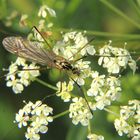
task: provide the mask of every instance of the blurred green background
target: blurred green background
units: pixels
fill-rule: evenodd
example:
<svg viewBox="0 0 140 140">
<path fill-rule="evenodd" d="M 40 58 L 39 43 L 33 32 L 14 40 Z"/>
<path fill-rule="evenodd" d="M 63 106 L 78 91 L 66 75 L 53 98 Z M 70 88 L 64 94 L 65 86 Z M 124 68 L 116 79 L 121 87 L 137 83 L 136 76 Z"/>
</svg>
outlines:
<svg viewBox="0 0 140 140">
<path fill-rule="evenodd" d="M 26 36 L 30 30 L 29 28 L 23 28 L 19 26 L 19 17 L 14 18 L 10 21 L 12 21 L 11 26 L 6 26 L 7 21 L 7 17 L 14 11 L 16 11 L 18 15 L 25 14 L 30 15 L 31 26 L 36 25 L 37 12 L 39 8 L 42 4 L 46 4 L 55 10 L 57 15 L 53 22 L 54 22 L 55 30 L 61 31 L 62 29 L 66 31 L 75 30 L 82 31 L 87 30 L 87 33 L 90 37 L 95 36 L 95 41 L 92 43 L 97 47 L 104 46 L 104 42 L 108 42 L 108 40 L 113 40 L 113 45 L 119 47 L 124 47 L 124 43 L 126 42 L 129 44 L 125 47 L 131 51 L 135 51 L 139 54 L 140 50 L 140 0 L 106 0 L 60 0 L 14 0 L 0 0 L 0 41 L 1 43 L 4 37 L 14 35 L 12 34 Z M 22 100 L 31 101 L 41 100 L 45 95 L 54 93 L 54 91 L 47 88 L 40 84 L 36 82 L 32 83 L 27 89 L 26 87 L 22 94 L 16 95 L 12 92 L 11 88 L 6 87 L 5 79 L 0 79 L 0 140 L 25 140 L 24 134 L 25 130 L 23 129 L 18 129 L 16 124 L 13 124 L 15 114 L 23 105 Z M 67 114 L 66 116 L 60 118 L 55 120 L 49 126 L 49 130 L 47 134 L 41 136 L 41 140 L 86 140 L 87 130 L 85 127 L 81 127 L 81 125 L 73 126 Z M 111 115 L 107 115 L 106 111 L 96 111 L 94 114 L 93 125 L 93 129 L 95 133 L 103 135 L 105 138 L 105 140 L 129 140 L 126 136 L 120 138 L 114 128 L 113 123 L 114 117 Z M 132 72 L 126 71 L 123 78 L 122 77 L 123 94 L 119 103 L 123 105 L 130 99 L 139 99 L 140 95 L 140 79 L 139 68 L 134 76 L 133 76 Z M 3 48 L 0 42 L 0 65 L 1 75 L 3 75 L 2 68 L 8 68 L 8 67 L 12 60 L 15 60 L 15 56 L 9 53 Z M 45 101 L 48 105 L 54 107 L 54 115 L 68 109 L 68 104 L 64 104 L 59 98 L 55 97 L 51 97 Z M 40 78 L 54 85 L 60 78 L 55 75 L 53 70 L 48 71 L 43 73 Z M 94 61 L 98 59 L 95 58 L 90 58 L 93 62 L 93 66 L 97 71 L 96 63 L 94 66 Z M 118 111 L 114 103 L 114 110 Z M 140 56 L 134 56 L 136 60 Z"/>
</svg>

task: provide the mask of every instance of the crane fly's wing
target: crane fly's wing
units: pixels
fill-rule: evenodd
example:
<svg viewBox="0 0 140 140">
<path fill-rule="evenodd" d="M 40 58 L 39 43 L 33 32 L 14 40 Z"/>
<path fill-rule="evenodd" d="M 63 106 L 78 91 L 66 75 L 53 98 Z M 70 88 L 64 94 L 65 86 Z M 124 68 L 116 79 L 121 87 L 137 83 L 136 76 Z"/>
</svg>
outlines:
<svg viewBox="0 0 140 140">
<path fill-rule="evenodd" d="M 36 42 L 38 41 L 33 42 L 23 38 L 24 37 L 6 37 L 5 39 L 4 37 L 3 43 L 2 41 L 4 47 L 5 47 L 6 50 L 14 54 L 15 54 L 20 57 L 32 62 L 39 63 L 37 64 L 52 66 L 53 64 L 54 59 L 56 56 L 56 54 L 51 51 L 50 51 L 43 47 L 42 43 Z"/>
</svg>

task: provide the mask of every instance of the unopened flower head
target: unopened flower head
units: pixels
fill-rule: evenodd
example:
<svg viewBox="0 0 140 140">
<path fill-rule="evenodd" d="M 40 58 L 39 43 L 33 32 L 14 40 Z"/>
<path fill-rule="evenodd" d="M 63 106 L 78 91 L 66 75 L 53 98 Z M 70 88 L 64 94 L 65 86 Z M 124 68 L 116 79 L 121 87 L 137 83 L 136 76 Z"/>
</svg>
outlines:
<svg viewBox="0 0 140 140">
<path fill-rule="evenodd" d="M 76 125 L 80 122 L 83 126 L 87 126 L 89 124 L 89 120 L 92 119 L 93 116 L 92 115 L 90 111 L 90 108 L 88 106 L 86 101 L 81 96 L 80 98 L 76 97 L 72 99 L 73 103 L 70 104 L 69 110 L 70 112 L 69 117 L 72 118 L 72 123 Z"/>
<path fill-rule="evenodd" d="M 53 120 L 52 116 L 50 116 L 52 113 L 53 109 L 45 104 L 41 104 L 43 103 L 41 101 L 37 101 L 34 105 L 32 102 L 30 102 L 23 107 L 23 109 L 20 109 L 18 113 L 16 114 L 15 121 L 13 122 L 18 123 L 18 127 L 21 128 L 22 126 L 26 126 L 27 128 L 27 133 L 26 131 L 25 136 L 26 138 L 31 140 L 36 139 L 40 139 L 39 133 L 46 133 L 48 130 L 48 123 L 53 121 Z"/>
<path fill-rule="evenodd" d="M 128 137 L 132 138 L 132 140 L 136 140 L 140 139 L 140 130 L 139 132 L 140 128 L 140 101 L 138 100 L 133 100 L 129 101 L 129 102 L 127 106 L 122 106 L 120 112 L 120 118 L 115 120 L 115 127 L 118 132 L 118 133 L 121 137 L 123 134 L 127 134 Z"/>
<path fill-rule="evenodd" d="M 68 84 L 65 82 L 61 83 L 63 82 L 58 82 L 57 85 L 58 89 L 57 94 L 57 96 L 60 96 L 63 101 L 64 99 L 64 102 L 66 102 L 70 101 L 71 97 L 71 96 L 70 92 L 73 90 L 73 84 L 75 84 L 71 81 L 70 80 Z"/>
<path fill-rule="evenodd" d="M 20 22 L 19 20 L 19 24 L 21 27 L 26 26 L 27 26 L 27 21 L 28 15 L 27 14 L 23 14 L 21 17 Z"/>
<path fill-rule="evenodd" d="M 7 82 L 7 86 L 10 87 L 12 87 L 13 91 L 17 94 L 17 93 L 21 93 L 24 89 L 24 86 L 26 86 L 30 85 L 31 81 L 33 81 L 35 77 L 39 76 L 40 74 L 38 69 L 40 68 L 33 63 L 29 64 L 28 63 L 27 65 L 25 60 L 21 58 L 17 58 L 17 60 L 9 66 L 9 72 L 6 77 Z M 21 68 L 22 66 L 22 70 L 18 70 L 19 66 Z"/>
</svg>

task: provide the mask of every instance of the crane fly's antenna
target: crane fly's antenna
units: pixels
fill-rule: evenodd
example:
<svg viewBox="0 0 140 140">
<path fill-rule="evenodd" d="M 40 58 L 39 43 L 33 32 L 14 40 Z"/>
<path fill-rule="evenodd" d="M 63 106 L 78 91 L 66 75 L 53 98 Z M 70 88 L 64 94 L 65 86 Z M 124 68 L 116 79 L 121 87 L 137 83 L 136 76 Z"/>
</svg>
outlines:
<svg viewBox="0 0 140 140">
<path fill-rule="evenodd" d="M 71 62 L 76 62 L 87 57 L 87 55 L 85 55 L 81 57 Z"/>
<path fill-rule="evenodd" d="M 78 50 L 76 54 L 74 54 L 70 57 L 69 57 L 68 61 L 69 60 L 73 57 L 83 49 L 95 39 L 96 38 L 93 38 L 89 41 L 83 46 Z"/>
</svg>

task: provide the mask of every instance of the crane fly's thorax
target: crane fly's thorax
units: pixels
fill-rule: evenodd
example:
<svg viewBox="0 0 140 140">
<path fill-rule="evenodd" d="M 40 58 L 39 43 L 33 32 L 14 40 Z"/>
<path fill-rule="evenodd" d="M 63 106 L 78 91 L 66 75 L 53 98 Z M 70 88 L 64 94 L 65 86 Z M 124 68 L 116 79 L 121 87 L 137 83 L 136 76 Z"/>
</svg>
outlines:
<svg viewBox="0 0 140 140">
<path fill-rule="evenodd" d="M 73 74 L 80 75 L 80 70 L 77 68 L 72 66 L 70 62 L 65 59 L 66 58 L 61 57 L 59 58 L 58 56 L 58 58 L 54 60 L 54 62 L 56 66 L 56 68 L 60 69 L 65 70 L 71 71 Z"/>
</svg>

